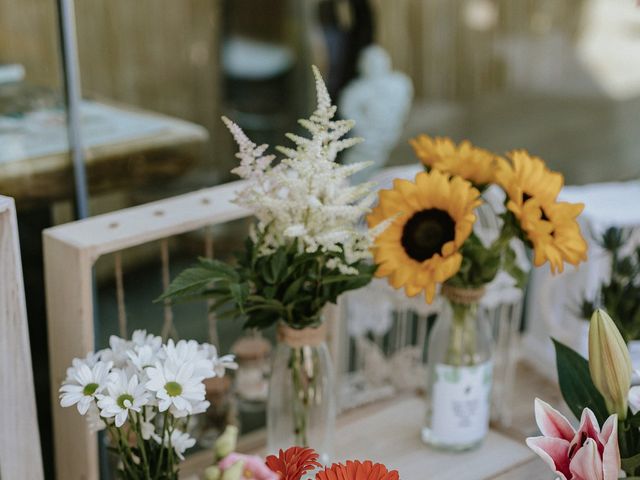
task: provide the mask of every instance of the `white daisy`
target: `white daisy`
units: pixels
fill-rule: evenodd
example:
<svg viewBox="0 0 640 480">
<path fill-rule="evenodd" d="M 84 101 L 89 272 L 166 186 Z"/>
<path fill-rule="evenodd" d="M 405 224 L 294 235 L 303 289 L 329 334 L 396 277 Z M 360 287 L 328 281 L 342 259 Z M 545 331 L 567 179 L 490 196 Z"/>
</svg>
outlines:
<svg viewBox="0 0 640 480">
<path fill-rule="evenodd" d="M 177 366 L 184 364 L 191 364 L 194 368 L 194 376 L 205 378 L 210 378 L 215 376 L 212 362 L 208 357 L 208 351 L 201 348 L 199 344 L 194 340 L 181 340 L 175 343 L 170 339 L 164 349 L 166 355 L 166 359 Z"/>
<path fill-rule="evenodd" d="M 158 443 L 160 443 L 160 436 L 156 432 L 156 426 L 154 421 L 153 421 L 156 415 L 154 409 L 150 408 L 147 405 L 144 409 L 144 413 L 142 417 L 140 425 L 141 429 L 141 435 L 144 440 L 148 440 L 152 438 Z"/>
<path fill-rule="evenodd" d="M 195 376 L 195 368 L 193 364 L 189 363 L 177 365 L 168 359 L 163 363 L 157 362 L 155 367 L 145 369 L 150 380 L 146 383 L 146 388 L 154 392 L 158 401 L 158 408 L 161 413 L 169 409 L 174 416 L 181 416 L 192 413 L 195 406 L 205 399 L 205 389 L 202 376 Z"/>
<path fill-rule="evenodd" d="M 202 344 L 202 349 L 206 354 L 207 358 L 209 358 L 213 365 L 213 370 L 216 377 L 223 377 L 227 369 L 237 369 L 238 365 L 235 361 L 235 356 L 230 354 L 218 358 L 218 352 L 216 346 L 206 343 Z"/>
<path fill-rule="evenodd" d="M 146 368 L 154 366 L 158 358 L 151 346 L 147 345 L 140 346 L 137 346 L 132 349 L 127 351 L 127 355 L 132 366 L 136 369 L 138 373 L 143 373 Z"/>
<path fill-rule="evenodd" d="M 111 361 L 116 368 L 123 368 L 126 366 L 128 359 L 127 352 L 132 348 L 132 343 L 125 339 L 112 335 L 109 340 L 109 348 L 104 349 L 99 352 L 103 361 Z"/>
<path fill-rule="evenodd" d="M 67 369 L 67 377 L 71 377 L 74 368 L 78 368 L 80 365 L 84 364 L 91 368 L 102 358 L 100 352 L 90 352 L 83 358 L 74 358 L 72 361 L 72 366 Z"/>
<path fill-rule="evenodd" d="M 107 362 L 97 361 L 91 368 L 80 359 L 76 364 L 67 371 L 68 376 L 60 389 L 60 402 L 62 407 L 67 407 L 77 404 L 77 409 L 81 415 L 85 415 L 96 396 L 102 392 L 106 385 L 109 372 L 113 366 L 112 362 Z"/>
<path fill-rule="evenodd" d="M 137 375 L 133 375 L 129 378 L 124 370 L 119 370 L 111 373 L 107 385 L 108 395 L 98 395 L 98 406 L 101 411 L 101 416 L 107 418 L 111 418 L 115 417 L 115 426 L 120 427 L 124 424 L 128 417 L 130 411 L 140 412 L 142 407 L 148 402 L 149 396 L 143 385 L 139 383 Z"/>
<path fill-rule="evenodd" d="M 168 435 L 165 435 L 164 444 L 166 447 L 170 444 L 180 459 L 183 460 L 185 459 L 184 452 L 195 445 L 196 440 L 188 435 L 188 434 L 177 429 L 174 429 L 169 437 Z M 170 437 L 170 442 L 168 441 Z"/>
<path fill-rule="evenodd" d="M 106 428 L 106 420 L 100 416 L 100 412 L 97 406 L 93 403 L 91 403 L 86 415 L 87 422 L 89 429 L 92 433 L 98 432 Z"/>
<path fill-rule="evenodd" d="M 147 330 L 135 330 L 132 335 L 131 340 L 134 347 L 139 347 L 146 346 L 150 347 L 152 351 L 156 352 L 160 350 L 162 346 L 162 339 L 160 336 L 156 336 L 152 334 L 147 334 Z"/>
</svg>

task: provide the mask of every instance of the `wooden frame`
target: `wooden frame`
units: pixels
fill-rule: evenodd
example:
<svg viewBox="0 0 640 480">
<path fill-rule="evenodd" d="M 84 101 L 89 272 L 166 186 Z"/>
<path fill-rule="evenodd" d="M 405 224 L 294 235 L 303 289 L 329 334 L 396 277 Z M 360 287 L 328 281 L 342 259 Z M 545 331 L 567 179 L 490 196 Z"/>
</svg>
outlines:
<svg viewBox="0 0 640 480">
<path fill-rule="evenodd" d="M 94 306 L 92 268 L 96 261 L 103 255 L 214 225 L 249 216 L 250 212 L 232 203 L 236 191 L 242 187 L 243 182 L 235 182 L 175 197 L 51 228 L 44 231 L 44 254 L 53 412 L 54 442 L 57 478 L 67 480 L 96 479 L 100 476 L 96 436 L 88 430 L 85 419 L 73 408 L 64 409 L 59 406 L 58 389 L 73 358 L 83 356 L 94 349 Z"/>
<path fill-rule="evenodd" d="M 64 379 L 66 370 L 74 357 L 81 357 L 94 349 L 94 308 L 92 268 L 96 261 L 103 255 L 218 224 L 250 216 L 251 212 L 232 203 L 235 193 L 245 184 L 242 180 L 95 217 L 54 227 L 44 231 L 44 254 L 53 413 L 54 443 L 57 478 L 66 480 L 97 479 L 99 466 L 96 436 L 88 430 L 85 419 L 73 408 L 60 408 L 58 398 L 58 387 Z M 333 307 L 325 315 L 330 322 L 334 322 L 339 310 Z M 329 337 L 333 351 L 336 347 L 335 337 Z"/>
<path fill-rule="evenodd" d="M 0 423 L 4 433 L 0 435 L 0 479 L 43 479 L 43 471 L 36 411 L 35 398 L 26 309 L 18 237 L 18 232 L 14 201 L 8 197 L 0 196 L 0 407 Z"/>
</svg>

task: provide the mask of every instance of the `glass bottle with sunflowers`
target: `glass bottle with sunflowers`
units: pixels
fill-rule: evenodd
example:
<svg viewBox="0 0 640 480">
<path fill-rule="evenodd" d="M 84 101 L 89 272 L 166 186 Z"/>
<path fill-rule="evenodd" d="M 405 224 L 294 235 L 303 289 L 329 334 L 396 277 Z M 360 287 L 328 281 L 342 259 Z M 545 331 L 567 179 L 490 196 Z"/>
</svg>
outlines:
<svg viewBox="0 0 640 480">
<path fill-rule="evenodd" d="M 479 304 L 487 287 L 500 271 L 508 272 L 523 289 L 527 276 L 518 268 L 512 242 L 520 240 L 532 250 L 534 266 L 540 266 L 548 262 L 553 273 L 563 271 L 564 262 L 575 265 L 586 259 L 587 246 L 576 220 L 585 205 L 558 201 L 558 196 L 564 181 L 560 173 L 551 171 L 541 159 L 519 149 L 501 156 L 464 141 L 458 145 L 447 138 L 434 138 L 422 135 L 410 142 L 426 170 L 417 174 L 414 180 L 396 179 L 391 189 L 380 191 L 378 203 L 367 219 L 371 228 L 391 218 L 392 224 L 376 238 L 373 253 L 378 267 L 376 276 L 387 277 L 394 288 L 403 288 L 408 296 L 424 294 L 426 302 L 432 303 L 438 292 L 444 305 L 430 334 L 428 356 L 429 381 L 426 423 L 422 431 L 423 441 L 436 448 L 453 451 L 469 450 L 480 445 L 488 432 L 492 373 L 492 337 L 489 321 Z M 477 211 L 489 208 L 499 221 L 500 227 L 492 239 L 481 233 Z M 503 197 L 496 207 L 486 199 L 489 189 Z"/>
</svg>

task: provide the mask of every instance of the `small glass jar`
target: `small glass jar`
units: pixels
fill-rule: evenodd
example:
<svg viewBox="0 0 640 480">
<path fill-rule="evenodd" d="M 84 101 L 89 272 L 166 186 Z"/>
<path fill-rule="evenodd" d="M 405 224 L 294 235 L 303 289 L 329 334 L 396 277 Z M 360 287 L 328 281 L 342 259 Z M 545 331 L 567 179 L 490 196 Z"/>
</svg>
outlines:
<svg viewBox="0 0 640 480">
<path fill-rule="evenodd" d="M 238 368 L 235 373 L 235 391 L 239 401 L 240 410 L 250 412 L 264 412 L 266 406 L 271 363 L 271 344 L 257 332 L 241 338 L 232 345 L 232 350 L 238 364 Z"/>
<path fill-rule="evenodd" d="M 333 449 L 336 409 L 333 368 L 326 342 L 326 326 L 297 330 L 280 323 L 278 334 L 279 340 L 273 359 L 268 398 L 267 413 L 268 453 L 274 453 L 292 446 L 310 447 L 318 451 L 320 463 L 328 464 L 333 456 Z"/>
<path fill-rule="evenodd" d="M 222 377 L 218 377 L 210 378 L 205 380 L 206 398 L 211 404 L 205 413 L 191 418 L 190 423 L 194 423 L 192 435 L 198 438 L 198 444 L 204 448 L 211 448 L 214 444 L 216 440 L 224 431 L 228 425 L 239 425 L 237 408 L 235 400 L 232 394 L 232 381 L 229 375 Z"/>
<path fill-rule="evenodd" d="M 464 289 L 449 287 L 442 290 L 446 300 L 430 335 L 428 347 L 428 380 L 426 424 L 422 431 L 422 438 L 425 443 L 435 448 L 450 451 L 464 451 L 476 448 L 482 443 L 489 430 L 492 375 L 492 336 L 489 322 L 477 306 L 484 289 Z"/>
</svg>

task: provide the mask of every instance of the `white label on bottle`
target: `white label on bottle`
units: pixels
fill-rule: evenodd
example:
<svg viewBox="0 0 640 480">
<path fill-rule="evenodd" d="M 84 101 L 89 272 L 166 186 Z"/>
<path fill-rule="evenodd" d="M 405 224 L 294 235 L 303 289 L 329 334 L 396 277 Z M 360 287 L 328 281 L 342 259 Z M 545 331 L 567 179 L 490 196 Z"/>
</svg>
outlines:
<svg viewBox="0 0 640 480">
<path fill-rule="evenodd" d="M 458 367 L 442 364 L 437 364 L 434 372 L 436 377 L 433 383 L 432 400 L 432 433 L 439 442 L 446 444 L 468 444 L 476 442 L 484 438 L 488 430 L 489 423 L 490 397 L 492 378 L 492 361 L 469 367 Z"/>
</svg>

